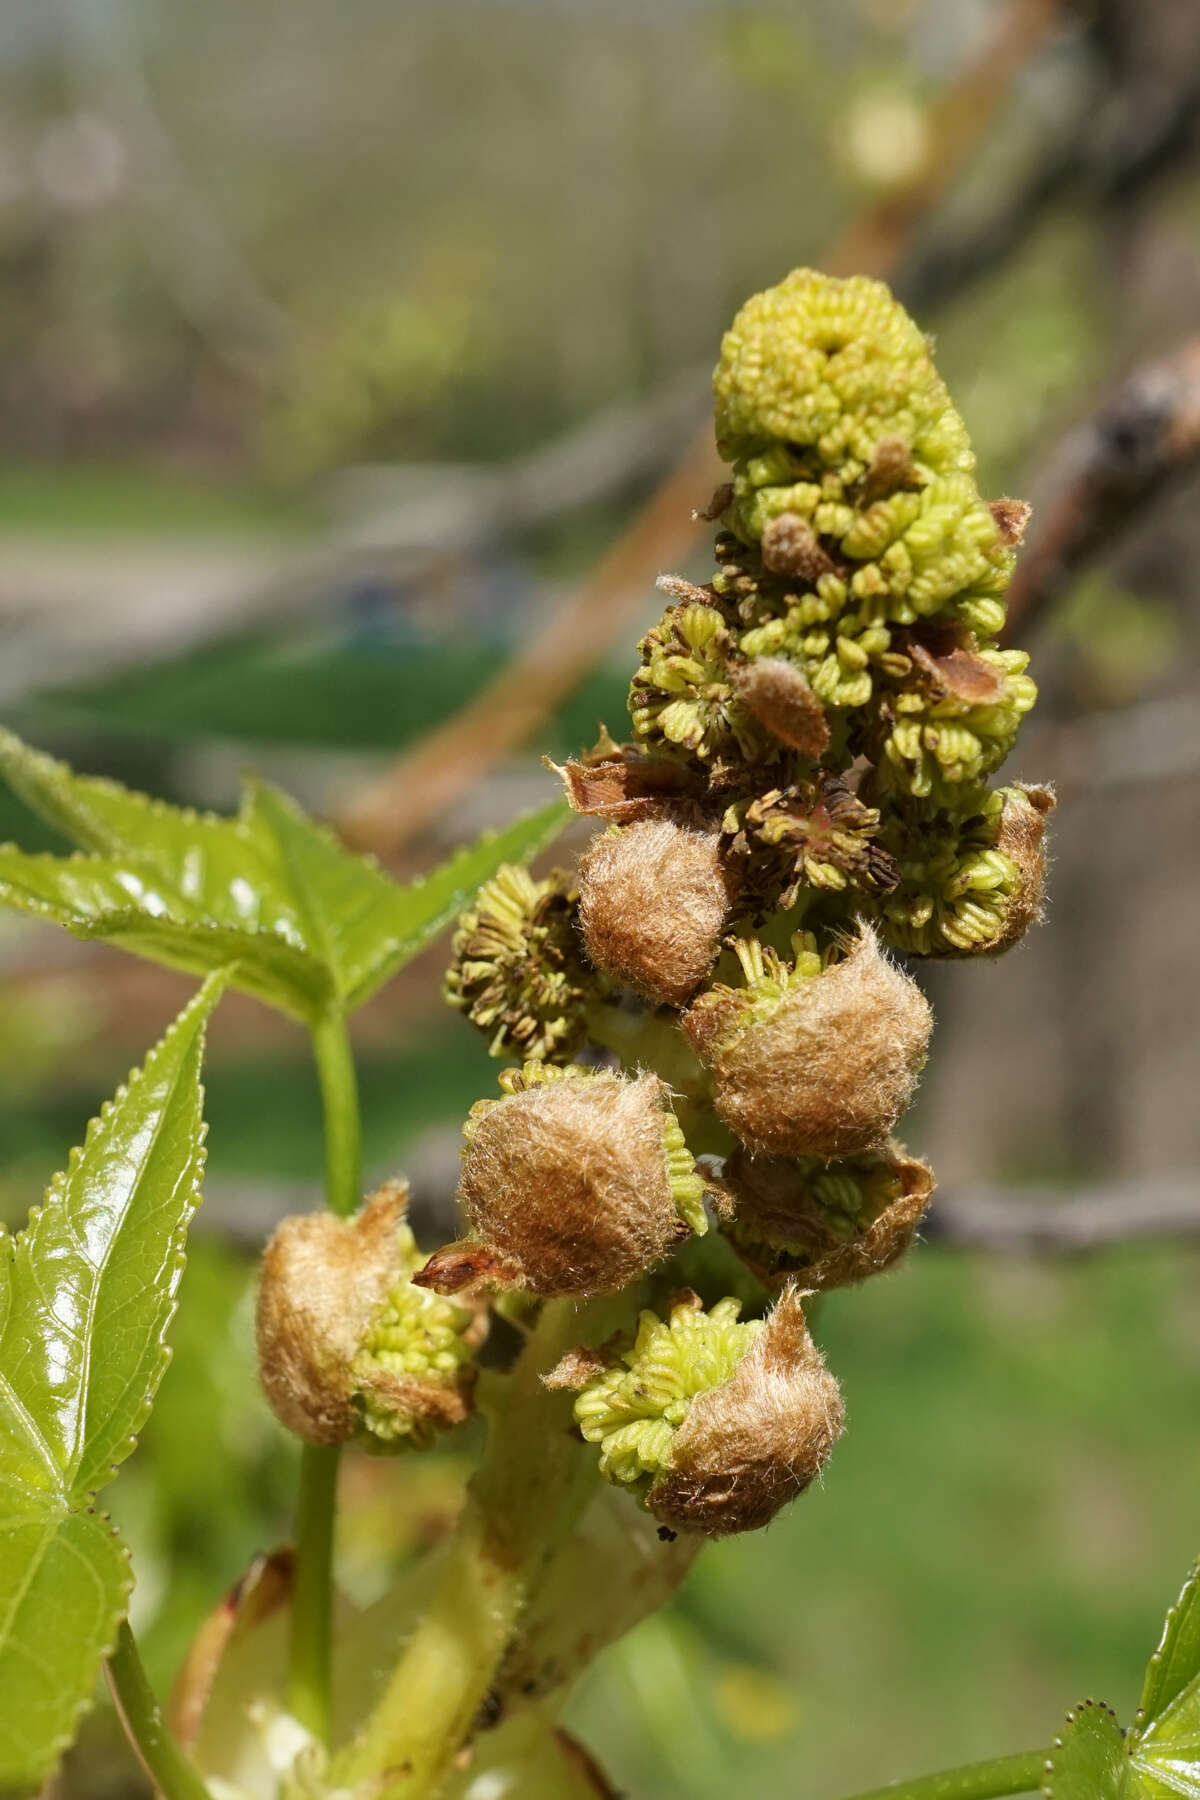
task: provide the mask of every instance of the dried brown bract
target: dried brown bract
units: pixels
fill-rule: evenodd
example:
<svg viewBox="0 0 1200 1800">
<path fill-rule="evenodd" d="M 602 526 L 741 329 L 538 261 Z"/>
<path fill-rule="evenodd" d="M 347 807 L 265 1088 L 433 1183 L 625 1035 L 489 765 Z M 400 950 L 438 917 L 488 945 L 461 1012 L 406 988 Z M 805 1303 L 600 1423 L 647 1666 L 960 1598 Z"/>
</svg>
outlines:
<svg viewBox="0 0 1200 1800">
<path fill-rule="evenodd" d="M 892 1142 L 881 1150 L 833 1164 L 818 1161 L 752 1156 L 740 1148 L 726 1162 L 719 1179 L 730 1216 L 722 1228 L 744 1262 L 769 1288 L 796 1277 L 809 1289 L 824 1290 L 855 1284 L 892 1266 L 909 1247 L 932 1196 L 933 1171 Z"/>
<path fill-rule="evenodd" d="M 830 734 L 824 708 L 800 669 L 787 658 L 762 656 L 749 661 L 735 676 L 734 686 L 738 696 L 754 716 L 783 744 L 814 760 L 819 759 L 829 744 Z"/>
</svg>

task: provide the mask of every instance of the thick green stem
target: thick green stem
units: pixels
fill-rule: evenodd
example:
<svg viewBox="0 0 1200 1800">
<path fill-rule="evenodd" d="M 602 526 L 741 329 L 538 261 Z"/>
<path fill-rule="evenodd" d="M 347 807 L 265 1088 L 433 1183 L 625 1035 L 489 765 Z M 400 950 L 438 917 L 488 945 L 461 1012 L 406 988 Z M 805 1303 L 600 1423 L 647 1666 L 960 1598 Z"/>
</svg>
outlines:
<svg viewBox="0 0 1200 1800">
<path fill-rule="evenodd" d="M 488 1441 L 437 1588 L 360 1740 L 336 1763 L 332 1778 L 342 1786 L 382 1779 L 380 1800 L 423 1800 L 437 1793 L 486 1696 L 542 1569 L 573 1524 L 586 1497 L 579 1479 L 581 1459 L 588 1454 L 570 1427 L 570 1396 L 548 1390 L 540 1378 L 584 1334 L 584 1319 L 571 1301 L 548 1301 L 490 1425 Z"/>
<path fill-rule="evenodd" d="M 131 1628 L 126 1620 L 120 1626 L 117 1644 L 108 1661 L 107 1672 L 110 1689 L 125 1730 L 152 1784 L 163 1800 L 212 1800 L 207 1787 L 165 1724 L 161 1706 L 149 1684 Z"/>
<path fill-rule="evenodd" d="M 289 1711 L 322 1743 L 329 1743 L 331 1712 L 332 1553 L 339 1454 L 338 1448 L 306 1445 L 302 1453 L 295 1537 L 296 1555 L 288 1652 L 287 1691 Z M 344 1014 L 332 1008 L 312 1029 L 323 1107 L 327 1205 L 343 1218 L 354 1212 L 360 1200 L 360 1120 L 355 1066 Z"/>
<path fill-rule="evenodd" d="M 287 1686 L 288 1709 L 321 1743 L 329 1744 L 331 1720 L 331 1680 L 332 1550 L 340 1453 L 337 1447 L 305 1445 L 302 1452 L 295 1532 L 296 1548 L 288 1645 Z"/>
<path fill-rule="evenodd" d="M 1041 1788 L 1048 1752 L 1041 1750 L 964 1765 L 910 1781 L 897 1783 L 854 1796 L 851 1800 L 999 1800 L 999 1797 L 1038 1792 Z"/>
<path fill-rule="evenodd" d="M 326 1201 L 331 1210 L 343 1218 L 353 1213 L 360 1203 L 360 1124 L 356 1072 L 345 1018 L 340 1010 L 331 1009 L 313 1026 L 312 1035 L 322 1096 L 326 1173 Z"/>
</svg>

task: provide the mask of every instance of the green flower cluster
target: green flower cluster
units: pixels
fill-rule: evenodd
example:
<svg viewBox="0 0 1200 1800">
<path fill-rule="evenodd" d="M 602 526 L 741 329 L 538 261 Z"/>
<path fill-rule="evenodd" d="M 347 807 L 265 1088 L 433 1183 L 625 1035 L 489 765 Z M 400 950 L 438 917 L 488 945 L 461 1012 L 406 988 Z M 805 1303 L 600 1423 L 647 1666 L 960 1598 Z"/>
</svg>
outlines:
<svg viewBox="0 0 1200 1800">
<path fill-rule="evenodd" d="M 635 1341 L 621 1352 L 615 1365 L 589 1380 L 576 1397 L 574 1416 L 585 1440 L 600 1446 L 600 1467 L 607 1478 L 645 1495 L 655 1477 L 670 1464 L 673 1439 L 697 1396 L 728 1381 L 763 1327 L 761 1321 L 739 1322 L 740 1302 L 726 1297 L 707 1312 L 686 1298 L 672 1306 L 665 1321 L 649 1310 L 641 1312 Z"/>
<path fill-rule="evenodd" d="M 997 644 L 1025 508 L 1009 500 L 987 504 L 978 491 L 967 431 L 932 363 L 928 342 L 883 284 L 859 277 L 841 281 L 801 269 L 745 304 L 725 338 L 714 379 L 718 446 L 733 466 L 732 480 L 714 500 L 724 528 L 717 540 L 718 567 L 709 585 L 674 603 L 644 639 L 629 698 L 634 736 L 648 752 L 682 757 L 705 773 L 743 858 L 794 839 L 797 855 L 777 857 L 774 872 L 759 854 L 750 888 L 755 913 L 796 905 L 805 887 L 843 892 L 849 910 L 873 915 L 886 942 L 928 955 L 1002 948 L 1004 921 L 994 907 L 994 933 L 957 931 L 933 887 L 928 891 L 929 927 L 917 938 L 883 897 L 895 885 L 897 857 L 913 875 L 931 831 L 968 860 L 989 777 L 1005 759 L 1036 696 L 1024 653 Z M 812 783 L 869 764 L 858 784 L 860 854 L 815 857 L 790 821 L 811 809 Z M 824 713 L 823 730 L 811 743 L 779 729 L 777 697 L 781 667 Z M 764 770 L 774 797 L 763 818 Z M 1018 885 L 1019 871 L 1009 867 L 999 884 Z"/>
<path fill-rule="evenodd" d="M 410 1278 L 426 1261 L 406 1223 L 398 1227 L 398 1252 L 407 1274 L 395 1283 L 362 1340 L 351 1369 L 364 1429 L 378 1445 L 390 1448 L 405 1440 L 422 1449 L 432 1442 L 437 1424 L 458 1422 L 458 1393 L 472 1371 L 472 1347 L 467 1337 L 474 1316 L 470 1308 L 414 1284 Z M 449 1402 L 443 1417 L 429 1399 L 443 1389 Z"/>
<path fill-rule="evenodd" d="M 608 1479 L 634 1493 L 666 1529 L 718 1535 L 757 1528 L 818 1476 L 842 1427 L 841 1397 L 803 1321 L 803 1295 L 864 1280 L 892 1264 L 910 1245 L 933 1191 L 932 1173 L 893 1138 L 925 1064 L 933 1018 L 923 993 L 889 951 L 928 956 L 995 954 L 1016 941 L 1039 913 L 1047 791 L 990 785 L 1036 696 L 1024 654 L 999 642 L 1024 506 L 980 497 L 968 438 L 918 328 L 881 283 L 799 271 L 745 304 L 725 338 L 715 377 L 717 445 L 733 471 L 705 513 L 719 523 L 710 582 L 660 577 L 669 605 L 643 639 L 629 694 L 632 742 L 609 738 L 561 771 L 572 808 L 602 822 L 571 878 L 504 870 L 461 921 L 446 993 L 488 1036 L 492 1052 L 522 1062 L 500 1078 L 506 1097 L 472 1109 L 460 1191 L 470 1236 L 438 1253 L 418 1279 L 449 1293 L 481 1284 L 546 1296 L 604 1294 L 669 1294 L 664 1317 L 643 1310 L 636 1331 L 569 1354 L 547 1380 L 577 1390 L 574 1419 Z M 744 1320 L 729 1287 L 753 1294 L 765 1316 Z"/>
</svg>

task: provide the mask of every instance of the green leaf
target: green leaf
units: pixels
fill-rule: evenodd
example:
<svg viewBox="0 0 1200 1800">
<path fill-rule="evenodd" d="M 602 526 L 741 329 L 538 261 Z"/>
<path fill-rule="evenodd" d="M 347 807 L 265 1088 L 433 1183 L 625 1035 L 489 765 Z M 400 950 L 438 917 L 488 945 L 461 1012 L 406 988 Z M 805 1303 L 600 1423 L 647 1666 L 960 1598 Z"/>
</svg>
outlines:
<svg viewBox="0 0 1200 1800">
<path fill-rule="evenodd" d="M 133 1447 L 167 1363 L 166 1334 L 183 1272 L 185 1231 L 199 1198 L 204 1136 L 200 1074 L 205 1025 L 225 982 L 212 977 L 88 1129 L 84 1145 L 48 1188 L 44 1204 L 14 1239 L 0 1232 L 0 1696 L 0 1789 L 36 1787 L 71 1738 L 78 1716 L 90 1700 L 100 1659 L 112 1646 L 132 1585 L 126 1554 L 106 1520 L 91 1511 L 91 1499 Z"/>
<path fill-rule="evenodd" d="M 90 1512 L 47 1507 L 23 1520 L 10 1512 L 9 1490 L 0 1488 L 0 1636 L 0 1791 L 25 1795 L 35 1792 L 75 1736 L 79 1718 L 90 1703 L 101 1658 L 112 1649 L 133 1583 L 127 1553 L 106 1518 Z"/>
<path fill-rule="evenodd" d="M 502 862 L 527 860 L 554 837 L 569 815 L 559 799 L 457 854 L 425 878 L 406 886 L 393 881 L 372 859 L 354 855 L 273 787 L 249 781 L 237 818 L 220 818 L 158 803 L 107 780 L 83 776 L 0 730 L 0 772 L 19 795 L 88 854 L 71 857 L 29 854 L 13 846 L 0 846 L 0 902 L 57 923 L 82 938 L 99 937 L 163 964 L 200 975 L 224 967 L 238 986 L 311 1026 L 328 1008 L 352 1009 L 368 998 L 447 924 Z"/>
<path fill-rule="evenodd" d="M 1200 1563 L 1192 1568 L 1177 1600 L 1167 1612 L 1159 1644 L 1148 1663 L 1135 1728 L 1139 1732 L 1165 1712 L 1200 1675 L 1200 1567 Z"/>
<path fill-rule="evenodd" d="M 1191 1571 L 1179 1597 L 1166 1616 L 1161 1640 L 1147 1667 L 1141 1703 L 1129 1740 L 1130 1761 L 1140 1780 L 1142 1791 L 1153 1800 L 1172 1795 L 1200 1798 L 1200 1564 Z"/>
<path fill-rule="evenodd" d="M 1068 1715 L 1066 1724 L 1050 1755 L 1042 1789 L 1045 1800 L 1137 1800 L 1142 1791 L 1132 1773 L 1126 1754 L 1123 1736 L 1114 1714 L 1105 1706 L 1088 1699 Z"/>
</svg>

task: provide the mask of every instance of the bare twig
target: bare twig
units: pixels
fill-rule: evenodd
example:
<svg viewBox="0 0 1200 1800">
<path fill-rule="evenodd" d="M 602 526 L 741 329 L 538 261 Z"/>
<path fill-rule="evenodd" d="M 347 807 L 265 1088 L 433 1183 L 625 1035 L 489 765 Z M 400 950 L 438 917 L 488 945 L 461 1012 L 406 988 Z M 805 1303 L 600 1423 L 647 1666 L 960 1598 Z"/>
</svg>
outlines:
<svg viewBox="0 0 1200 1800">
<path fill-rule="evenodd" d="M 1197 335 L 1170 355 L 1134 371 L 1100 413 L 1070 435 L 1060 451 L 1057 491 L 1045 511 L 1044 521 L 1023 557 L 1009 592 L 1008 631 L 1029 632 L 1079 569 L 1118 538 L 1129 520 L 1200 459 L 1200 339 Z"/>
<path fill-rule="evenodd" d="M 1200 1170 L 1102 1184 L 1065 1193 L 1060 1189 L 1019 1189 L 982 1188 L 937 1196 L 922 1233 L 932 1243 L 1010 1253 L 1085 1251 L 1137 1240 L 1190 1236 L 1200 1233 Z"/>
</svg>

